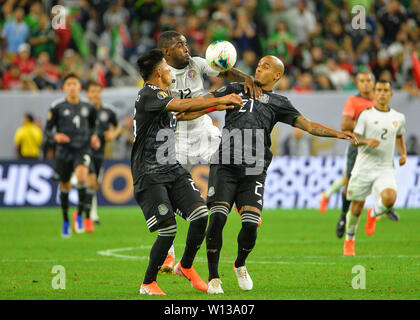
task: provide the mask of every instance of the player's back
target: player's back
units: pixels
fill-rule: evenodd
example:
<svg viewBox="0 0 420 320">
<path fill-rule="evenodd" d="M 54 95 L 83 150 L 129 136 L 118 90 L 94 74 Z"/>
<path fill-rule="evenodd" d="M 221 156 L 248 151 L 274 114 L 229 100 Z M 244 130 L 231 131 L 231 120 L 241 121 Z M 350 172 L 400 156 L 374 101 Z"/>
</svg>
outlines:
<svg viewBox="0 0 420 320">
<path fill-rule="evenodd" d="M 396 140 L 397 136 L 403 135 L 405 131 L 405 116 L 401 113 L 392 108 L 387 112 L 381 111 L 376 108 L 371 108 L 362 112 L 360 115 L 356 126 L 354 132 L 359 134 L 365 138 L 376 139 L 381 143 L 375 148 L 371 148 L 367 146 L 360 146 L 355 166 L 354 173 L 363 170 L 377 170 L 381 168 L 389 168 L 394 166 L 393 162 L 395 151 Z"/>
</svg>

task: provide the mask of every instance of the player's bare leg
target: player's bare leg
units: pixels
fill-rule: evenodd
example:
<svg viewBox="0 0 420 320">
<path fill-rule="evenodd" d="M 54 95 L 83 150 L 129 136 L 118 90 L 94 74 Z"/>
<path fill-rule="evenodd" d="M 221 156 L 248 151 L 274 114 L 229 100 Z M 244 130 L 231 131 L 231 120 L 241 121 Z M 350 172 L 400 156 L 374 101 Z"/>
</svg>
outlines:
<svg viewBox="0 0 420 320">
<path fill-rule="evenodd" d="M 243 206 L 240 210 L 241 215 L 242 227 L 238 235 L 237 242 L 238 240 L 238 254 L 236 259 L 233 265 L 233 269 L 237 278 L 238 282 L 240 288 L 244 290 L 251 290 L 254 285 L 245 265 L 245 261 L 248 256 L 254 247 L 256 242 L 257 236 L 257 232 L 258 224 L 260 220 L 261 212 L 258 208 L 251 206 Z"/>
<path fill-rule="evenodd" d="M 365 227 L 365 231 L 368 236 L 370 236 L 374 234 L 376 226 L 376 221 L 378 216 L 388 213 L 393 207 L 397 197 L 397 193 L 395 189 L 388 188 L 381 191 L 380 196 L 376 202 L 375 207 L 368 210 L 367 219 Z"/>
<path fill-rule="evenodd" d="M 84 225 L 86 232 L 94 232 L 94 226 L 93 221 L 91 218 L 92 203 L 94 195 L 96 194 L 97 186 L 97 178 L 96 174 L 92 173 L 90 173 L 87 178 L 87 189 L 85 197 L 85 208 L 86 216 L 84 220 Z"/>
<path fill-rule="evenodd" d="M 210 210 L 209 226 L 208 226 L 206 238 L 207 255 L 209 274 L 208 294 L 219 294 L 223 293 L 221 285 L 222 283 L 218 272 L 218 268 L 221 250 L 223 242 L 223 230 L 229 213 L 231 208 L 229 203 L 225 202 L 213 202 L 209 204 Z"/>
<path fill-rule="evenodd" d="M 339 221 L 337 222 L 336 229 L 336 234 L 338 238 L 342 238 L 344 234 L 345 230 L 347 213 L 350 207 L 351 201 L 346 199 L 348 198 L 347 197 L 348 179 L 346 179 L 345 187 L 342 193 L 342 211 L 340 215 Z"/>
<path fill-rule="evenodd" d="M 345 238 L 343 254 L 346 256 L 355 256 L 355 243 L 356 233 L 361 214 L 363 210 L 365 201 L 352 201 L 351 208 L 347 213 L 346 222 L 346 238 Z"/>
<path fill-rule="evenodd" d="M 84 210 L 85 206 L 86 190 L 86 184 L 89 171 L 88 167 L 84 165 L 78 165 L 75 169 L 74 173 L 75 173 L 77 181 L 76 187 L 78 191 L 78 207 L 77 211 L 73 213 L 73 229 L 76 233 L 80 233 L 84 232 L 83 219 L 82 214 Z"/>
<path fill-rule="evenodd" d="M 329 199 L 333 194 L 337 192 L 346 184 L 347 180 L 348 179 L 344 176 L 343 176 L 338 179 L 334 181 L 326 191 L 322 192 L 320 201 L 319 210 L 323 215 L 326 211 L 329 200 Z"/>
</svg>

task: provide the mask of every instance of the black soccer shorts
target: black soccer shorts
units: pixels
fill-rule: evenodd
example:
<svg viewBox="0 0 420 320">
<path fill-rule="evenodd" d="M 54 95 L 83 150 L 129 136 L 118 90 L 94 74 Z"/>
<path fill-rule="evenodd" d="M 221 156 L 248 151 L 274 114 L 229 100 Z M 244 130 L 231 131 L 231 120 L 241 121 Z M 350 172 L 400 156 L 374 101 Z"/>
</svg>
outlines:
<svg viewBox="0 0 420 320">
<path fill-rule="evenodd" d="M 258 208 L 261 212 L 263 208 L 263 199 L 266 175 L 266 169 L 261 175 L 245 175 L 246 168 L 242 167 L 219 164 L 212 164 L 210 167 L 207 200 L 208 207 L 213 202 L 228 202 L 231 208 L 234 202 L 239 211 L 244 206 L 252 206 Z"/>
<path fill-rule="evenodd" d="M 83 165 L 89 168 L 92 160 L 90 152 L 88 148 L 77 150 L 60 148 L 56 154 L 55 165 L 55 172 L 60 182 L 66 182 L 70 181 L 72 173 L 77 166 Z"/>
<path fill-rule="evenodd" d="M 168 173 L 160 174 L 157 173 L 145 175 L 141 180 L 141 186 L 135 189 L 134 197 L 141 208 L 145 217 L 147 226 L 150 232 L 158 230 L 162 223 L 168 219 L 173 218 L 178 209 L 182 213 L 181 217 L 185 219 L 199 206 L 205 206 L 204 201 L 190 174 L 184 168 L 180 167 Z"/>
<path fill-rule="evenodd" d="M 346 160 L 345 158 L 346 164 L 346 172 L 345 172 L 347 179 L 349 179 L 357 157 L 358 152 L 358 148 L 357 146 L 353 146 L 350 144 L 349 143 L 348 148 L 346 151 Z"/>
</svg>

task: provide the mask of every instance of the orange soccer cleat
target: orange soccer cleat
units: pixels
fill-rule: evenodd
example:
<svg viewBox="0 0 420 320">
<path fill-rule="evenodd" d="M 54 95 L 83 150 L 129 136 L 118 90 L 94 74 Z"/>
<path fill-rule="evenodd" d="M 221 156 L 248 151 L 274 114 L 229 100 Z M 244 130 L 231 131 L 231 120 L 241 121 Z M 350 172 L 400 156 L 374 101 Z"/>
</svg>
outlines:
<svg viewBox="0 0 420 320">
<path fill-rule="evenodd" d="M 93 233 L 94 231 L 94 225 L 93 221 L 89 218 L 85 218 L 84 221 L 84 225 L 85 231 L 89 233 Z"/>
<path fill-rule="evenodd" d="M 207 283 L 203 281 L 195 270 L 193 266 L 192 267 L 188 269 L 184 268 L 181 266 L 181 262 L 178 262 L 174 269 L 174 273 L 180 276 L 182 276 L 188 279 L 193 287 L 201 291 L 207 292 L 208 288 L 208 287 Z"/>
<path fill-rule="evenodd" d="M 175 262 L 175 257 L 171 254 L 169 252 L 163 264 L 160 269 L 161 272 L 167 273 L 171 273 L 173 270 Z"/>
<path fill-rule="evenodd" d="M 158 285 L 156 281 L 153 282 L 149 284 L 145 284 L 143 282 L 140 288 L 140 294 L 155 295 L 165 295 L 167 294 L 163 292 Z"/>
<path fill-rule="evenodd" d="M 322 192 L 321 197 L 319 208 L 319 210 L 323 215 L 326 212 L 327 206 L 329 202 L 329 198 L 328 198 L 325 196 L 325 192 Z"/>
<path fill-rule="evenodd" d="M 376 222 L 377 218 L 375 217 L 371 217 L 371 214 L 373 210 L 373 208 L 370 208 L 367 212 L 367 220 L 365 226 L 365 231 L 368 236 L 372 236 L 374 234 L 376 226 Z"/>
<path fill-rule="evenodd" d="M 346 256 L 355 256 L 355 240 L 345 240 L 344 245 L 343 255 Z"/>
</svg>

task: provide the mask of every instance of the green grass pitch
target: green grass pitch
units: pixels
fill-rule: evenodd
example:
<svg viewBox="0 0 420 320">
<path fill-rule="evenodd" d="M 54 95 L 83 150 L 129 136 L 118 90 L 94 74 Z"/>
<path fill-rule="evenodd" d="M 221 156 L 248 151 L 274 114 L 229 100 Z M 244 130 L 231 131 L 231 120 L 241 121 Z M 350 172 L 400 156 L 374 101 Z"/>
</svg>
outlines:
<svg viewBox="0 0 420 320">
<path fill-rule="evenodd" d="M 168 295 L 164 297 L 139 296 L 138 291 L 147 265 L 149 251 L 157 234 L 148 233 L 143 216 L 138 208 L 134 207 L 99 208 L 103 225 L 96 228 L 95 234 L 72 235 L 70 239 L 61 239 L 61 213 L 59 208 L 15 209 L 0 209 L 0 299 L 153 299 L 209 299 L 269 300 L 288 299 L 420 299 L 420 210 L 400 209 L 401 221 L 396 223 L 385 218 L 378 221 L 375 235 L 369 238 L 364 234 L 365 212 L 362 217 L 357 235 L 355 257 L 342 257 L 343 241 L 335 237 L 335 226 L 338 216 L 338 210 L 331 210 L 322 216 L 315 210 L 265 210 L 255 249 L 248 258 L 247 267 L 254 282 L 254 290 L 247 292 L 241 291 L 232 270 L 237 248 L 236 239 L 240 226 L 240 218 L 236 212 L 231 212 L 224 230 L 224 243 L 222 251 L 220 269 L 225 295 L 213 296 L 194 290 L 186 279 L 169 274 L 159 274 L 158 284 Z M 66 273 L 66 290 L 56 290 L 52 288 L 53 273 L 52 268 L 56 265 L 64 266 Z M 188 223 L 178 218 L 178 234 L 175 241 L 177 260 L 182 256 Z M 362 265 L 366 271 L 366 289 L 353 290 L 352 279 L 360 274 L 352 272 L 352 267 Z M 208 275 L 204 243 L 195 260 L 195 268 L 205 280 Z"/>
</svg>

